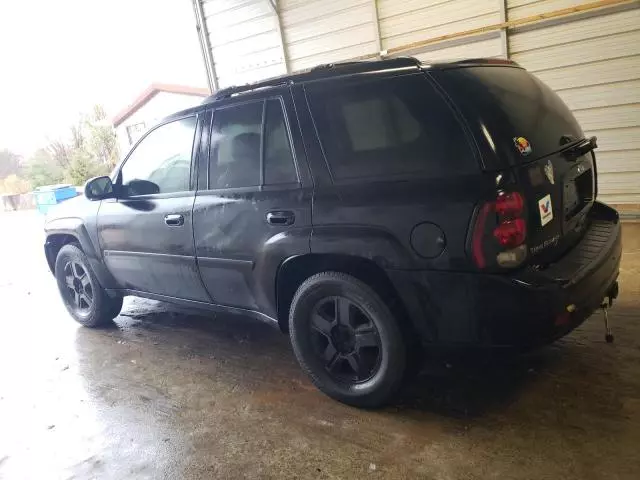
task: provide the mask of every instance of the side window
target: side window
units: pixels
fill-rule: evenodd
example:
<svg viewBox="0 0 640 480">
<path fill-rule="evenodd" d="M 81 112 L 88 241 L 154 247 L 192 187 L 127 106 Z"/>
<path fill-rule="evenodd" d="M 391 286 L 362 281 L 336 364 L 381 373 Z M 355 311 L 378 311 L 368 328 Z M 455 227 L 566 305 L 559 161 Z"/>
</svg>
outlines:
<svg viewBox="0 0 640 480">
<path fill-rule="evenodd" d="M 189 191 L 189 184 L 192 152 L 196 123 L 196 117 L 190 117 L 162 125 L 151 132 L 142 140 L 131 154 L 121 169 L 122 183 L 125 195 L 132 196 L 159 193 L 167 193 L 185 191 Z"/>
<path fill-rule="evenodd" d="M 298 178 L 293 159 L 291 146 L 281 102 L 276 99 L 269 99 L 266 104 L 265 127 L 264 164 L 265 173 L 264 184 L 277 184 L 297 182 Z"/>
<path fill-rule="evenodd" d="M 220 109 L 214 112 L 211 140 L 209 178 L 209 188 L 226 188 L 255 186 L 260 184 L 260 162 L 263 101 L 259 101 Z"/>
<path fill-rule="evenodd" d="M 433 178 L 469 173 L 478 169 L 477 164 L 462 128 L 449 107 L 425 77 L 421 74 L 347 84 L 315 85 L 305 87 L 319 136 L 334 178 L 343 179 L 421 173 Z"/>
</svg>

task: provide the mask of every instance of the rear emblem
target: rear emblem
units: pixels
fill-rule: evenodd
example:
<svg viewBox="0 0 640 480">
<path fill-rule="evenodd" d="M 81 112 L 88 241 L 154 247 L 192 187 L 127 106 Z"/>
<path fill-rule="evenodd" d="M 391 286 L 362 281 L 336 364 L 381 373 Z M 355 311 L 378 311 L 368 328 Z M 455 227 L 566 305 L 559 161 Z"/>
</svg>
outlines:
<svg viewBox="0 0 640 480">
<path fill-rule="evenodd" d="M 527 139 L 523 137 L 514 137 L 513 140 L 514 144 L 518 150 L 520 154 L 524 156 L 528 156 L 532 151 L 532 149 L 531 145 Z"/>
<path fill-rule="evenodd" d="M 554 171 L 553 166 L 550 159 L 544 167 L 544 171 L 547 178 L 552 185 L 555 183 L 554 176 Z"/>
</svg>

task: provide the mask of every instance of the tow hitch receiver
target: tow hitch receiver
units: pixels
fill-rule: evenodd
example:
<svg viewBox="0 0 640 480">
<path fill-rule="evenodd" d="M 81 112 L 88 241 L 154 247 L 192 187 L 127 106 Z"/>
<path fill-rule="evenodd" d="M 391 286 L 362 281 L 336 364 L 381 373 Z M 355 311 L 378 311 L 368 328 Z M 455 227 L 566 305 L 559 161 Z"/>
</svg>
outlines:
<svg viewBox="0 0 640 480">
<path fill-rule="evenodd" d="M 618 296 L 619 290 L 618 282 L 616 281 L 607 293 L 601 306 L 602 312 L 603 310 L 605 329 L 605 339 L 607 343 L 613 343 L 614 339 L 609 323 L 608 314 L 608 308 L 612 306 L 613 302 Z"/>
</svg>

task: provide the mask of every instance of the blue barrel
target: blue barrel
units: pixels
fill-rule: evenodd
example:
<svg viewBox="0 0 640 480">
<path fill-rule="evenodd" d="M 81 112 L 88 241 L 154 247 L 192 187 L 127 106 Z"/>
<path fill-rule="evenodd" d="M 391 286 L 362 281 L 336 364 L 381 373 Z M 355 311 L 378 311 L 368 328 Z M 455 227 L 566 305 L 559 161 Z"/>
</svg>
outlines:
<svg viewBox="0 0 640 480">
<path fill-rule="evenodd" d="M 51 207 L 68 199 L 78 195 L 75 187 L 70 185 L 49 185 L 40 187 L 34 190 L 34 194 L 37 208 L 41 213 L 46 214 Z"/>
</svg>

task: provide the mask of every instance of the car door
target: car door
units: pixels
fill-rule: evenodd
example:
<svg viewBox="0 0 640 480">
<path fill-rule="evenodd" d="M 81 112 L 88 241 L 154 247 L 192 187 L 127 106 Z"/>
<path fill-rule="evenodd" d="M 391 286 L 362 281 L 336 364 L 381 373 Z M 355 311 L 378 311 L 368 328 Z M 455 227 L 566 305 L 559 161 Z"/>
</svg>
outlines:
<svg viewBox="0 0 640 480">
<path fill-rule="evenodd" d="M 256 311 L 275 318 L 275 279 L 278 267 L 289 256 L 308 253 L 311 229 L 311 205 L 312 187 L 298 125 L 295 121 L 294 107 L 288 88 L 276 88 L 268 98 L 255 98 L 235 99 L 230 103 L 216 106 L 213 112 L 209 136 L 208 160 L 199 170 L 198 188 L 194 208 L 194 235 L 197 260 L 202 279 L 208 292 L 216 304 Z"/>
<path fill-rule="evenodd" d="M 130 153 L 118 172 L 115 188 L 117 198 L 104 200 L 99 209 L 97 222 L 99 241 L 106 264 L 121 288 L 165 296 L 205 302 L 211 302 L 200 280 L 196 265 L 193 238 L 192 210 L 195 194 L 191 172 L 194 164 L 194 145 L 198 145 L 196 134 L 200 115 L 193 114 L 166 122 L 147 133 Z"/>
</svg>

